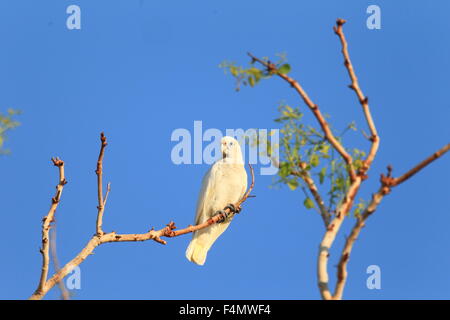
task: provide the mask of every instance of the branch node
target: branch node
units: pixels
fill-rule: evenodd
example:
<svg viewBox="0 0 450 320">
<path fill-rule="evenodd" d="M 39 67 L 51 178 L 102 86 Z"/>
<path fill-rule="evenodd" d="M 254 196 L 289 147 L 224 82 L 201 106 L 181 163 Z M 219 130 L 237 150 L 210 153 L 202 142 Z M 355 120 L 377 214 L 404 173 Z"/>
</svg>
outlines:
<svg viewBox="0 0 450 320">
<path fill-rule="evenodd" d="M 107 140 L 105 134 L 104 136 L 104 132 L 101 132 L 100 137 L 102 144 L 102 146 L 106 147 L 107 145 Z"/>
<path fill-rule="evenodd" d="M 387 168 L 388 173 L 388 177 L 392 177 L 392 173 L 393 169 L 392 165 L 388 165 Z"/>
<path fill-rule="evenodd" d="M 345 24 L 346 22 L 346 20 L 339 18 L 338 20 L 337 18 L 336 25 L 339 27 Z"/>
<path fill-rule="evenodd" d="M 363 105 L 367 105 L 369 100 L 368 96 L 364 97 L 366 98 L 360 100 L 360 104 Z"/>
<path fill-rule="evenodd" d="M 348 261 L 349 259 L 349 253 L 347 252 L 343 254 L 342 258 L 344 262 Z"/>
<path fill-rule="evenodd" d="M 52 163 L 53 161 L 54 166 L 60 167 L 64 165 L 64 161 L 63 161 L 57 157 L 53 158 L 51 158 Z"/>
</svg>

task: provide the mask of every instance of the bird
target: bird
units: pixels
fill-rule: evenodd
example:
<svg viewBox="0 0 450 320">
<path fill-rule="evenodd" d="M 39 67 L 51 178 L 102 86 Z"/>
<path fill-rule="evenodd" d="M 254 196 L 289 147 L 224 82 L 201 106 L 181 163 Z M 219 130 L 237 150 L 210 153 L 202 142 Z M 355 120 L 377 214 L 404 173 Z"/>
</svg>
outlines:
<svg viewBox="0 0 450 320">
<path fill-rule="evenodd" d="M 231 212 L 223 221 L 213 224 L 203 229 L 195 231 L 189 244 L 186 251 L 186 258 L 190 261 L 201 266 L 205 263 L 208 251 L 221 234 L 228 228 L 234 216 L 235 212 L 239 212 L 240 208 L 234 208 L 233 204 L 240 200 L 246 192 L 247 186 L 247 173 L 244 166 L 243 158 L 241 148 L 237 140 L 230 136 L 226 136 L 221 139 L 220 143 L 222 157 L 212 165 L 203 177 L 201 190 L 197 202 L 195 221 L 196 225 L 203 223 L 228 206 Z"/>
</svg>

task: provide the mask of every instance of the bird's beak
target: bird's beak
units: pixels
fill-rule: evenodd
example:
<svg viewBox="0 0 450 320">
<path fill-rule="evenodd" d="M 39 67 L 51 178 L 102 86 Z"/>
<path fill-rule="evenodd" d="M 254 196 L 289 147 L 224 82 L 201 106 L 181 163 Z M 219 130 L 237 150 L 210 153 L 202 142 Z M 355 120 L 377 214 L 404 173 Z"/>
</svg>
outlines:
<svg viewBox="0 0 450 320">
<path fill-rule="evenodd" d="M 221 147 L 222 154 L 222 158 L 225 159 L 227 156 L 227 146 L 225 142 L 222 142 Z"/>
</svg>

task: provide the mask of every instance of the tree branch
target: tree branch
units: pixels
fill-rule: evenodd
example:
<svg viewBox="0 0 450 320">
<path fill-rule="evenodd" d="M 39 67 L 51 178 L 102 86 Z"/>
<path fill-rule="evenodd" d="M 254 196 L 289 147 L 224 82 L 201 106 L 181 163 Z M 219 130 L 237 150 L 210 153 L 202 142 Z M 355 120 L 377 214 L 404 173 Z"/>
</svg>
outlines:
<svg viewBox="0 0 450 320">
<path fill-rule="evenodd" d="M 362 181 L 368 177 L 365 174 L 374 158 L 379 144 L 378 135 L 373 135 L 376 130 L 370 115 L 368 107 L 368 100 L 364 98 L 362 102 L 365 109 L 366 118 L 370 122 L 369 126 L 373 132 L 372 150 L 364 163 L 363 171 L 355 173 L 353 165 L 353 158 L 345 149 L 342 145 L 334 136 L 330 129 L 329 125 L 321 113 L 318 106 L 310 99 L 306 92 L 297 81 L 285 74 L 279 72 L 274 64 L 269 61 L 262 60 L 248 53 L 253 62 L 257 62 L 263 65 L 270 74 L 276 74 L 291 85 L 299 94 L 305 103 L 313 113 L 320 125 L 324 133 L 327 140 L 346 162 L 351 184 L 342 202 L 338 208 L 335 216 L 333 220 L 327 224 L 327 228 L 320 245 L 317 265 L 318 283 L 321 295 L 323 299 L 332 299 L 333 297 L 328 287 L 328 275 L 327 268 L 329 251 L 342 224 L 345 217 L 351 208 Z M 346 65 L 350 73 L 352 80 L 356 84 L 355 88 L 358 93 L 362 94 L 348 56 L 347 45 L 344 37 L 342 38 L 344 47 L 343 52 L 347 62 Z M 338 20 L 338 26 L 343 24 L 341 20 Z M 343 36 L 342 29 L 338 29 L 342 36 Z M 317 203 L 319 198 L 315 198 Z"/>
<path fill-rule="evenodd" d="M 97 163 L 96 173 L 97 177 L 98 202 L 98 207 L 97 205 L 98 212 L 96 224 L 96 234 L 103 234 L 102 227 L 103 220 L 103 216 L 105 205 L 103 198 L 103 183 L 102 179 L 103 173 L 103 164 L 104 152 L 107 145 L 107 141 L 105 136 L 103 132 L 102 132 L 100 137 L 101 141 L 101 146 L 99 155 Z"/>
<path fill-rule="evenodd" d="M 300 178 L 306 183 L 308 188 L 313 196 L 314 199 L 319 208 L 319 213 L 320 213 L 326 229 L 329 224 L 331 218 L 331 214 L 326 208 L 323 200 L 321 196 L 313 179 L 310 174 L 306 169 L 307 164 L 304 162 L 299 162 L 300 171 L 294 170 L 291 171 L 291 174 Z M 275 167 L 280 168 L 280 164 L 277 160 L 273 159 L 272 162 Z"/>
<path fill-rule="evenodd" d="M 337 212 L 334 218 L 330 223 L 326 231 L 320 244 L 318 257 L 317 268 L 318 284 L 321 295 L 324 300 L 331 300 L 333 297 L 329 289 L 328 282 L 329 282 L 327 268 L 330 249 L 340 228 L 341 227 L 345 217 L 351 209 L 355 197 L 358 191 L 362 181 L 361 176 L 358 175 L 355 180 L 351 185 L 341 204 L 337 210 Z"/>
<path fill-rule="evenodd" d="M 329 212 L 325 206 L 324 202 L 321 196 L 313 179 L 310 174 L 306 169 L 307 164 L 301 161 L 300 165 L 301 171 L 292 171 L 292 174 L 301 178 L 307 185 L 316 203 L 319 208 L 320 213 L 326 229 L 330 222 L 331 216 Z"/>
<path fill-rule="evenodd" d="M 47 214 L 43 219 L 42 230 L 42 246 L 40 250 L 43 259 L 42 262 L 42 268 L 39 283 L 37 288 L 35 294 L 41 293 L 44 289 L 45 284 L 47 280 L 50 259 L 49 255 L 50 241 L 49 233 L 51 226 L 51 224 L 54 220 L 54 216 L 57 208 L 60 201 L 64 186 L 67 182 L 65 178 L 64 167 L 64 162 L 58 158 L 52 158 L 53 165 L 59 168 L 59 182 L 56 187 L 56 191 L 55 195 L 52 199 L 52 202 L 49 210 Z"/>
<path fill-rule="evenodd" d="M 355 180 L 356 175 L 354 171 L 353 164 L 353 160 L 351 156 L 345 149 L 340 142 L 336 139 L 331 130 L 328 123 L 325 119 L 320 110 L 318 105 L 315 104 L 309 97 L 306 92 L 302 87 L 299 82 L 285 74 L 279 72 L 274 64 L 268 61 L 261 60 L 250 53 L 247 54 L 253 59 L 251 60 L 261 64 L 267 69 L 269 73 L 274 73 L 287 82 L 296 90 L 303 100 L 313 113 L 313 114 L 319 123 L 323 132 L 324 132 L 326 138 L 333 147 L 342 157 L 347 164 L 348 170 L 349 175 L 352 182 Z"/>
<path fill-rule="evenodd" d="M 445 146 L 433 154 L 413 168 L 401 176 L 397 178 L 395 178 L 392 185 L 390 186 L 396 186 L 402 183 L 413 176 L 414 175 L 432 162 L 440 157 L 448 151 L 450 150 L 450 143 Z"/>
<path fill-rule="evenodd" d="M 387 176 L 381 175 L 380 181 L 381 183 L 380 189 L 376 193 L 372 195 L 372 200 L 362 214 L 358 217 L 356 222 L 352 229 L 350 234 L 345 243 L 338 266 L 337 283 L 335 293 L 332 299 L 342 299 L 344 289 L 347 277 L 347 266 L 353 246 L 361 231 L 364 226 L 366 221 L 377 208 L 384 196 L 390 193 L 391 188 L 399 185 L 407 180 L 415 174 L 440 157 L 450 150 L 450 144 L 448 144 L 442 148 L 404 174 L 398 178 L 392 178 L 392 167 L 388 166 L 388 172 Z"/>
<path fill-rule="evenodd" d="M 279 72 L 276 65 L 267 60 L 260 59 L 249 53 L 253 63 L 257 62 L 263 66 L 270 75 L 277 75 L 290 84 L 298 93 L 318 121 L 327 140 L 346 162 L 351 183 L 331 222 L 327 223 L 324 213 L 325 208 L 313 180 L 308 175 L 296 170 L 290 173 L 303 179 L 312 194 L 322 213 L 322 217 L 326 225 L 326 231 L 320 244 L 317 265 L 317 272 L 319 289 L 323 299 L 341 299 L 347 276 L 346 268 L 352 247 L 367 218 L 374 212 L 384 196 L 390 192 L 391 188 L 405 181 L 429 164 L 441 156 L 450 149 L 449 144 L 398 178 L 392 178 L 391 173 L 391 167 L 387 176 L 381 175 L 382 186 L 379 191 L 372 196 L 372 200 L 362 215 L 358 217 L 350 235 L 347 239 L 338 266 L 338 275 L 334 296 L 328 286 L 328 275 L 327 268 L 330 249 L 333 243 L 346 215 L 350 212 L 355 198 L 363 181 L 367 178 L 367 173 L 376 156 L 380 144 L 380 140 L 369 106 L 368 99 L 360 87 L 348 50 L 348 45 L 343 31 L 344 19 L 338 19 L 333 29 L 340 39 L 345 66 L 351 80 L 349 87 L 354 91 L 361 105 L 370 132 L 370 136 L 365 135 L 367 139 L 371 141 L 371 146 L 367 156 L 363 161 L 362 167 L 355 173 L 353 163 L 353 158 L 333 135 L 327 122 L 321 113 L 318 107 L 310 98 L 299 82 L 285 74 Z"/>
<path fill-rule="evenodd" d="M 324 236 L 320 245 L 318 260 L 318 285 L 323 299 L 341 299 L 345 281 L 341 280 L 346 278 L 346 272 L 345 268 L 338 268 L 338 282 L 333 296 L 328 287 L 328 279 L 327 266 L 330 249 L 346 215 L 349 213 L 357 193 L 363 180 L 367 179 L 366 173 L 369 169 L 377 153 L 380 141 L 368 104 L 368 97 L 365 97 L 361 89 L 348 52 L 348 45 L 342 27 L 346 21 L 342 19 L 337 19 L 336 25 L 333 29 L 340 39 L 345 66 L 352 82 L 349 86 L 356 94 L 363 109 L 366 120 L 371 133 L 370 141 L 372 142 L 371 148 L 367 157 L 363 162 L 363 166 L 359 169 L 358 174 L 356 179 L 351 177 L 351 185 L 345 197 L 343 202 L 337 211 L 336 217 L 331 223 Z M 340 260 L 340 265 L 346 265 L 350 255 L 344 250 Z M 353 232 L 347 239 L 349 242 L 354 236 Z M 357 224 L 360 223 L 364 224 L 364 221 L 358 221 Z"/>
<path fill-rule="evenodd" d="M 195 231 L 206 228 L 211 225 L 223 220 L 226 216 L 232 213 L 229 207 L 223 209 L 225 213 L 219 212 L 205 222 L 194 226 L 190 225 L 184 229 L 176 230 L 175 222 L 171 222 L 163 228 L 159 230 L 152 229 L 146 233 L 140 234 L 117 234 L 116 232 L 104 233 L 101 229 L 101 224 L 97 224 L 97 231 L 99 226 L 101 233 L 97 232 L 89 241 L 79 254 L 58 271 L 47 281 L 48 265 L 48 260 L 45 276 L 40 282 L 38 289 L 33 294 L 30 298 L 32 300 L 38 300 L 43 298 L 51 288 L 64 279 L 74 268 L 82 263 L 93 252 L 95 248 L 102 244 L 117 242 L 131 242 L 153 240 L 165 246 L 166 242 L 162 237 L 171 238 L 194 232 Z M 254 187 L 255 180 L 253 167 L 249 164 L 252 182 L 247 191 L 241 199 L 233 205 L 235 208 L 240 209 L 242 204 L 251 196 L 250 194 Z M 101 139 L 101 149 L 99 159 L 97 163 L 97 176 L 101 177 L 102 173 L 103 152 L 106 146 L 106 139 L 102 132 Z M 97 221 L 101 220 L 100 213 L 103 214 L 106 202 L 110 189 L 109 185 L 104 199 L 99 186 L 99 203 L 102 203 L 102 210 L 99 209 L 99 215 Z M 58 159 L 60 166 L 61 181 L 59 185 L 63 186 L 64 177 L 63 162 Z M 57 194 L 57 201 L 52 204 L 59 203 L 60 192 Z M 52 212 L 53 205 L 51 206 L 52 218 L 56 206 Z M 101 186 L 101 178 L 97 181 Z M 48 257 L 48 249 L 47 251 L 47 259 Z"/>
<path fill-rule="evenodd" d="M 378 149 L 380 141 L 378 133 L 369 108 L 368 99 L 363 93 L 359 85 L 358 79 L 354 70 L 350 57 L 348 50 L 348 46 L 343 30 L 343 25 L 347 22 L 343 19 L 337 19 L 336 26 L 332 28 L 338 36 L 340 40 L 342 48 L 342 53 L 344 57 L 344 64 L 347 70 L 349 75 L 352 82 L 349 86 L 355 93 L 363 109 L 366 120 L 371 133 L 370 140 L 372 143 L 370 151 L 365 161 L 362 169 L 364 174 L 368 170 L 370 166 L 374 159 Z"/>
</svg>

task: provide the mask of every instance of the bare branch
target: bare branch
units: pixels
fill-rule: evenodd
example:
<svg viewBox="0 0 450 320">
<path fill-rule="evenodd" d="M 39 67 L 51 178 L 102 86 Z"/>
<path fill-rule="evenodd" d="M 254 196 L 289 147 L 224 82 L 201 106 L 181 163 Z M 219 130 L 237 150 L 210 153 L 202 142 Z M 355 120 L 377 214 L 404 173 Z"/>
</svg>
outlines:
<svg viewBox="0 0 450 320">
<path fill-rule="evenodd" d="M 49 250 L 50 244 L 49 233 L 54 217 L 56 210 L 60 201 L 64 186 L 67 182 L 65 178 L 64 167 L 64 162 L 58 158 L 51 158 L 52 161 L 55 166 L 59 168 L 59 182 L 56 188 L 56 193 L 52 200 L 50 208 L 47 214 L 43 219 L 42 230 L 42 246 L 40 250 L 43 259 L 42 263 L 42 267 L 41 274 L 38 286 L 36 290 L 35 294 L 41 293 L 44 289 L 45 284 L 47 280 L 49 265 L 50 258 L 49 257 Z"/>
<path fill-rule="evenodd" d="M 450 150 L 450 143 L 445 146 L 436 152 L 413 168 L 401 176 L 397 178 L 394 179 L 393 184 L 392 186 L 396 186 L 402 183 L 411 177 L 429 164 Z"/>
<path fill-rule="evenodd" d="M 322 298 L 326 300 L 331 300 L 333 297 L 329 289 L 328 283 L 329 281 L 327 269 L 329 254 L 330 249 L 341 226 L 346 216 L 352 207 L 354 199 L 358 191 L 362 181 L 362 177 L 358 175 L 355 180 L 351 185 L 340 206 L 338 207 L 336 215 L 330 223 L 321 241 L 319 248 L 317 267 L 318 285 Z"/>
<path fill-rule="evenodd" d="M 96 224 L 96 234 L 103 234 L 102 228 L 104 208 L 105 208 L 105 203 L 103 199 L 103 183 L 102 179 L 103 173 L 103 164 L 104 152 L 107 145 L 107 141 L 105 136 L 102 131 L 100 139 L 101 141 L 101 146 L 99 155 L 97 163 L 96 173 L 97 177 L 98 201 L 98 207 L 97 205 L 98 212 Z"/>
<path fill-rule="evenodd" d="M 171 222 L 163 228 L 159 230 L 152 229 L 146 233 L 140 234 L 117 234 L 116 232 L 104 233 L 101 229 L 101 224 L 97 224 L 101 232 L 97 232 L 89 241 L 77 256 L 60 269 L 47 281 L 48 267 L 48 260 L 46 263 L 45 278 L 41 280 L 38 288 L 29 299 L 34 300 L 38 300 L 43 298 L 47 293 L 51 289 L 58 283 L 62 281 L 74 268 L 82 263 L 88 256 L 92 254 L 95 248 L 104 243 L 121 242 L 131 242 L 153 240 L 161 244 L 166 244 L 166 241 L 162 239 L 163 237 L 170 238 L 176 237 L 209 227 L 211 225 L 223 220 L 228 214 L 234 214 L 228 206 L 222 211 L 226 213 L 219 212 L 205 222 L 201 224 L 193 226 L 191 225 L 183 229 L 177 230 L 174 222 Z M 253 167 L 249 164 L 252 182 L 246 193 L 234 206 L 239 212 L 243 203 L 251 196 L 250 194 L 254 187 L 255 179 Z M 106 139 L 102 133 L 102 142 L 99 160 L 97 164 L 97 177 L 102 176 L 102 164 L 104 149 L 106 145 Z M 101 213 L 103 214 L 104 208 L 110 189 L 109 183 L 105 197 L 99 192 L 102 208 Z M 59 160 L 58 164 L 61 163 L 60 167 L 61 181 L 59 186 L 63 187 L 63 182 L 65 183 L 63 166 L 63 162 Z M 57 202 L 53 201 L 53 205 L 59 203 L 60 191 L 57 195 Z M 56 206 L 51 216 L 52 218 Z M 101 183 L 101 177 L 98 182 Z M 96 220 L 99 221 L 99 216 Z"/>
<path fill-rule="evenodd" d="M 368 101 L 368 97 L 364 95 L 359 85 L 358 79 L 354 70 L 349 54 L 348 50 L 348 46 L 343 30 L 343 25 L 347 22 L 343 19 L 337 19 L 336 26 L 332 28 L 338 36 L 340 40 L 342 47 L 342 53 L 344 57 L 344 64 L 347 70 L 349 75 L 352 82 L 349 86 L 356 94 L 361 105 L 363 109 L 366 120 L 371 133 L 370 141 L 372 142 L 371 148 L 369 153 L 364 163 L 363 172 L 367 171 L 374 159 L 378 149 L 380 141 L 372 116 L 369 107 Z"/>
</svg>

